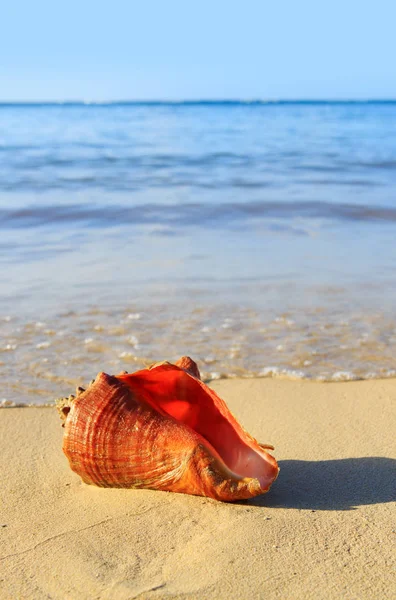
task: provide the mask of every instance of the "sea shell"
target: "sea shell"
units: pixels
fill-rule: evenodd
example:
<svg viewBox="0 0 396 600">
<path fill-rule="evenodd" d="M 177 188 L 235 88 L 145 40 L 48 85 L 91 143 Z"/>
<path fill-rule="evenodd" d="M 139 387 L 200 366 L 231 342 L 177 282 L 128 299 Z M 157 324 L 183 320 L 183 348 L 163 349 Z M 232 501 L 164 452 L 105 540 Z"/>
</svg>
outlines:
<svg viewBox="0 0 396 600">
<path fill-rule="evenodd" d="M 100 373 L 87 389 L 78 388 L 77 395 L 58 401 L 58 408 L 65 423 L 63 449 L 72 469 L 87 483 L 105 487 L 150 488 L 205 496 L 224 501 L 232 501 L 254 497 L 267 491 L 277 476 L 279 470 L 276 460 L 265 450 L 273 447 L 260 444 L 243 429 L 218 395 L 201 381 L 197 365 L 189 357 L 182 357 L 175 365 L 166 362 L 154 364 L 150 368 L 133 373 L 114 376 Z"/>
</svg>

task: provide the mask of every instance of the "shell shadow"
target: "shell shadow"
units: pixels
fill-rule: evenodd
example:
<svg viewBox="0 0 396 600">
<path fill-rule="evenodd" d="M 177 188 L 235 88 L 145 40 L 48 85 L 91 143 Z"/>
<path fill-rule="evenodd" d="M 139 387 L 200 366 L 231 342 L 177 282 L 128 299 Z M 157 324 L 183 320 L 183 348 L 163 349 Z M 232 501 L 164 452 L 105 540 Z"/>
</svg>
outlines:
<svg viewBox="0 0 396 600">
<path fill-rule="evenodd" d="M 359 506 L 396 501 L 396 460 L 383 457 L 362 457 L 345 459 L 318 461 L 289 460 L 279 461 L 280 475 L 268 494 L 249 500 L 249 504 L 257 506 L 320 510 L 351 510 Z"/>
</svg>

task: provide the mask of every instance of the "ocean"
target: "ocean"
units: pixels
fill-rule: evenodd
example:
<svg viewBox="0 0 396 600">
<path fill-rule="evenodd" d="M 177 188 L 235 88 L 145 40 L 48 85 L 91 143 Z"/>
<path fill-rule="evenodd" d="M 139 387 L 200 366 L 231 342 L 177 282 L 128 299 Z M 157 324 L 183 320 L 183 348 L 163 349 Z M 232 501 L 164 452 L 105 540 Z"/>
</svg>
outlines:
<svg viewBox="0 0 396 600">
<path fill-rule="evenodd" d="M 1 405 L 43 404 L 72 391 L 74 386 L 88 382 L 101 370 L 111 373 L 141 368 L 157 360 L 174 360 L 184 353 L 198 361 L 205 378 L 234 377 L 284 377 L 337 380 L 396 376 L 396 102 L 197 102 L 155 102 L 91 104 L 0 104 L 0 367 L 2 374 Z"/>
</svg>

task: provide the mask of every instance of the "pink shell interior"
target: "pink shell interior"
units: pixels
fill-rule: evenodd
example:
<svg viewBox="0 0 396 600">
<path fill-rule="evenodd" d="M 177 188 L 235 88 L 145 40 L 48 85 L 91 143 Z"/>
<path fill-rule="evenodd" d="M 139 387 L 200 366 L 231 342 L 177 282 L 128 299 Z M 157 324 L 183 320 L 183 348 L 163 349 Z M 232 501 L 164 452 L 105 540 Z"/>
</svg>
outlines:
<svg viewBox="0 0 396 600">
<path fill-rule="evenodd" d="M 202 382 L 175 365 L 162 364 L 154 368 L 127 375 L 119 375 L 118 379 L 124 382 L 128 387 L 142 398 L 158 412 L 171 417 L 195 431 L 212 450 L 220 457 L 229 470 L 238 476 L 258 479 L 263 490 L 267 489 L 279 472 L 276 460 L 257 443 L 241 426 L 218 395 Z"/>
</svg>

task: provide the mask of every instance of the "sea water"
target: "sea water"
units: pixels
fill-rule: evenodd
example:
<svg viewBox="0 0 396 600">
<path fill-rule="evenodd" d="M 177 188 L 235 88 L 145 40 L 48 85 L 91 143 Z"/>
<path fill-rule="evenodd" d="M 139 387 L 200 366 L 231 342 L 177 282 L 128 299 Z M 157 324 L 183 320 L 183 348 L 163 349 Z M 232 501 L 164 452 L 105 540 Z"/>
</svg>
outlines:
<svg viewBox="0 0 396 600">
<path fill-rule="evenodd" d="M 0 365 L 2 382 L 0 403 L 46 403 L 91 379 L 101 370 L 111 373 L 138 369 L 158 360 L 173 360 L 186 353 L 197 360 L 205 378 L 240 376 L 283 376 L 329 380 L 394 376 L 396 372 L 396 102 L 182 102 L 178 103 L 148 103 L 0 105 Z"/>
</svg>

